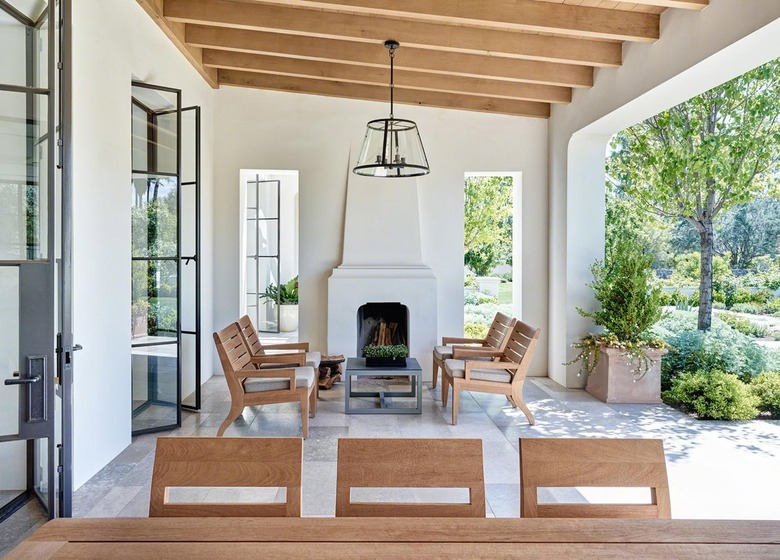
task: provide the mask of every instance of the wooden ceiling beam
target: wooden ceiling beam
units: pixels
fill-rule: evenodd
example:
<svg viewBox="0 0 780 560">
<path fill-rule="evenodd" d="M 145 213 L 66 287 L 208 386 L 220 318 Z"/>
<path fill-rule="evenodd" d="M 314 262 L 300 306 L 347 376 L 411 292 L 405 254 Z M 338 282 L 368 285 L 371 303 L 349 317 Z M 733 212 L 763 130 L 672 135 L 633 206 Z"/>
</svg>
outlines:
<svg viewBox="0 0 780 560">
<path fill-rule="evenodd" d="M 357 64 L 387 68 L 389 64 L 387 52 L 380 44 L 366 44 L 340 40 L 295 36 L 276 33 L 229 29 L 196 25 L 186 25 L 186 39 L 189 44 L 204 48 L 342 63 Z M 593 67 L 569 65 L 421 49 L 401 46 L 395 59 L 396 69 L 429 73 L 446 74 L 475 78 L 485 78 L 571 87 L 591 87 L 593 83 Z"/>
<path fill-rule="evenodd" d="M 709 5 L 709 0 L 630 0 L 636 4 L 671 8 L 695 10 L 701 10 L 705 8 Z"/>
<path fill-rule="evenodd" d="M 490 29 L 434 22 L 408 21 L 401 23 L 395 18 L 331 12 L 287 7 L 280 5 L 218 0 L 164 0 L 165 15 L 170 21 L 225 27 L 372 43 L 380 43 L 389 38 L 395 39 L 405 46 L 467 53 L 594 66 L 617 67 L 622 64 L 622 45 L 618 43 L 542 35 L 496 29 Z M 416 1 L 407 3 L 416 6 Z"/>
<path fill-rule="evenodd" d="M 266 74 L 228 70 L 219 70 L 219 79 L 221 84 L 262 89 L 346 98 L 388 102 L 388 88 L 379 86 Z M 398 89 L 395 93 L 395 101 L 400 104 L 406 104 L 462 110 L 496 113 L 541 118 L 549 118 L 550 105 L 545 103 L 508 99 L 462 95 L 450 93 L 405 89 Z"/>
<path fill-rule="evenodd" d="M 202 63 L 202 49 L 198 47 L 187 45 L 185 41 L 185 28 L 184 24 L 169 21 L 164 18 L 163 13 L 163 4 L 164 0 L 137 0 L 150 17 L 154 20 L 161 29 L 201 75 L 211 87 L 217 89 L 219 85 L 217 73 L 215 69 L 209 67 L 205 67 Z"/>
<path fill-rule="evenodd" d="M 215 68 L 338 81 L 353 83 L 387 86 L 389 81 L 389 69 L 372 66 L 365 66 L 252 54 L 212 50 L 204 50 L 204 64 Z M 396 91 L 400 89 L 414 89 L 482 96 L 544 102 L 567 103 L 571 101 L 572 92 L 570 88 L 514 82 L 415 72 L 396 69 L 394 78 Z"/>
<path fill-rule="evenodd" d="M 563 34 L 574 36 L 624 41 L 655 41 L 660 37 L 660 18 L 657 14 L 530 0 L 507 0 L 497 1 L 475 0 L 444 1 L 440 0 L 415 0 L 411 1 L 387 0 L 240 0 L 245 3 L 258 4 L 276 4 L 358 15 L 379 16 L 398 19 L 485 27 L 495 29 Z M 690 0 L 664 0 L 691 4 Z"/>
</svg>

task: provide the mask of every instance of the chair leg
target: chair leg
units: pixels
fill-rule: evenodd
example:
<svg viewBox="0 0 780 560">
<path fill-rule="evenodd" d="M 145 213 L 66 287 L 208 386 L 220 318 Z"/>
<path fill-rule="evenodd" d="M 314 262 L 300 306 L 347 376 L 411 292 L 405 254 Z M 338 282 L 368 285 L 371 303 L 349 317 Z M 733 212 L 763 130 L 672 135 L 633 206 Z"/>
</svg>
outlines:
<svg viewBox="0 0 780 560">
<path fill-rule="evenodd" d="M 439 368 L 436 356 L 435 357 L 435 353 L 433 356 L 432 379 L 432 388 L 434 388 L 435 389 L 437 385 L 438 371 Z"/>
<path fill-rule="evenodd" d="M 311 417 L 315 417 L 317 409 L 318 389 L 318 384 L 315 379 L 315 384 L 310 393 L 309 398 L 309 413 Z"/>
<path fill-rule="evenodd" d="M 452 425 L 457 425 L 460 390 L 459 386 L 453 381 L 452 388 L 453 388 L 452 407 Z"/>
<path fill-rule="evenodd" d="M 445 371 L 443 369 L 442 373 L 441 394 L 442 407 L 446 408 L 448 400 L 449 392 L 449 386 L 450 384 Z"/>
<path fill-rule="evenodd" d="M 308 438 L 309 423 L 309 393 L 303 393 L 300 398 L 301 408 L 302 426 L 303 438 L 306 439 Z"/>
<path fill-rule="evenodd" d="M 536 423 L 533 415 L 524 402 L 522 398 L 522 387 L 517 389 L 513 389 L 512 400 L 517 406 L 525 415 L 528 420 L 530 425 L 534 425 Z"/>
<path fill-rule="evenodd" d="M 244 405 L 231 405 L 231 409 L 229 411 L 227 416 L 221 425 L 217 432 L 217 437 L 221 437 L 229 426 L 240 416 L 244 408 Z"/>
</svg>

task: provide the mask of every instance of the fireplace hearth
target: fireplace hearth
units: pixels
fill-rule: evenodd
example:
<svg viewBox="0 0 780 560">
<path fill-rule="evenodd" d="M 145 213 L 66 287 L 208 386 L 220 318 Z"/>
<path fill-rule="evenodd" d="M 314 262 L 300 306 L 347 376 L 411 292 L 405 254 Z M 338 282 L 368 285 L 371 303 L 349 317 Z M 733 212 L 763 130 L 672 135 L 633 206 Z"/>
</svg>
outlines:
<svg viewBox="0 0 780 560">
<path fill-rule="evenodd" d="M 398 302 L 369 302 L 357 309 L 357 356 L 365 356 L 363 349 L 367 346 L 408 344 L 409 312 L 407 307 Z"/>
</svg>

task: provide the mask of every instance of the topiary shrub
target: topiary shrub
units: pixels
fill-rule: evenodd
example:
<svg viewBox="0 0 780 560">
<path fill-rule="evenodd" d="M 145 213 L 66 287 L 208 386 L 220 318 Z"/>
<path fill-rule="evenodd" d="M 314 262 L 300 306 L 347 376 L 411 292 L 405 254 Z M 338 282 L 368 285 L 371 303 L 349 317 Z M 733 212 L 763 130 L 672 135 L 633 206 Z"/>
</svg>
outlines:
<svg viewBox="0 0 780 560">
<path fill-rule="evenodd" d="M 673 379 L 685 372 L 718 370 L 737 375 L 744 379 L 749 380 L 765 369 L 765 356 L 760 346 L 755 343 L 753 339 L 736 331 L 721 321 L 713 321 L 713 325 L 709 331 L 683 330 L 665 339 L 671 349 L 662 361 L 662 389 L 670 389 Z"/>
<path fill-rule="evenodd" d="M 754 378 L 750 386 L 752 392 L 759 400 L 758 407 L 760 411 L 769 413 L 775 417 L 780 417 L 780 372 L 765 372 Z"/>
<path fill-rule="evenodd" d="M 711 371 L 700 370 L 694 373 L 684 373 L 674 380 L 671 389 L 662 394 L 664 401 L 689 413 L 694 413 L 699 419 L 728 420 L 749 420 L 755 418 L 759 412 L 758 408 L 759 398 L 752 394 L 751 389 L 734 375 L 715 370 Z"/>
</svg>

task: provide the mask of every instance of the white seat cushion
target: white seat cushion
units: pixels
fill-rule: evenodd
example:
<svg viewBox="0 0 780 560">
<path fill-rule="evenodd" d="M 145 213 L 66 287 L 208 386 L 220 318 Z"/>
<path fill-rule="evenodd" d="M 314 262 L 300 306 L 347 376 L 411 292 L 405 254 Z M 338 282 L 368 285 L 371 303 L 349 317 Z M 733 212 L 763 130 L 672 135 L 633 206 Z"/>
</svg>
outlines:
<svg viewBox="0 0 780 560">
<path fill-rule="evenodd" d="M 504 369 L 470 369 L 470 379 L 507 383 L 511 383 L 512 378 L 512 374 L 508 371 Z M 454 378 L 465 378 L 465 360 L 449 359 L 445 361 L 445 367 L 448 374 Z"/>
<path fill-rule="evenodd" d="M 244 383 L 244 389 L 246 393 L 259 392 L 263 392 L 289 389 L 289 379 L 283 378 L 247 378 Z M 311 387 L 315 379 L 315 370 L 311 366 L 295 367 L 295 374 L 296 388 L 307 387 Z"/>
<path fill-rule="evenodd" d="M 439 360 L 444 360 L 451 359 L 453 352 L 452 347 L 448 345 L 444 346 L 439 345 L 434 347 L 434 353 L 435 357 Z"/>
</svg>

